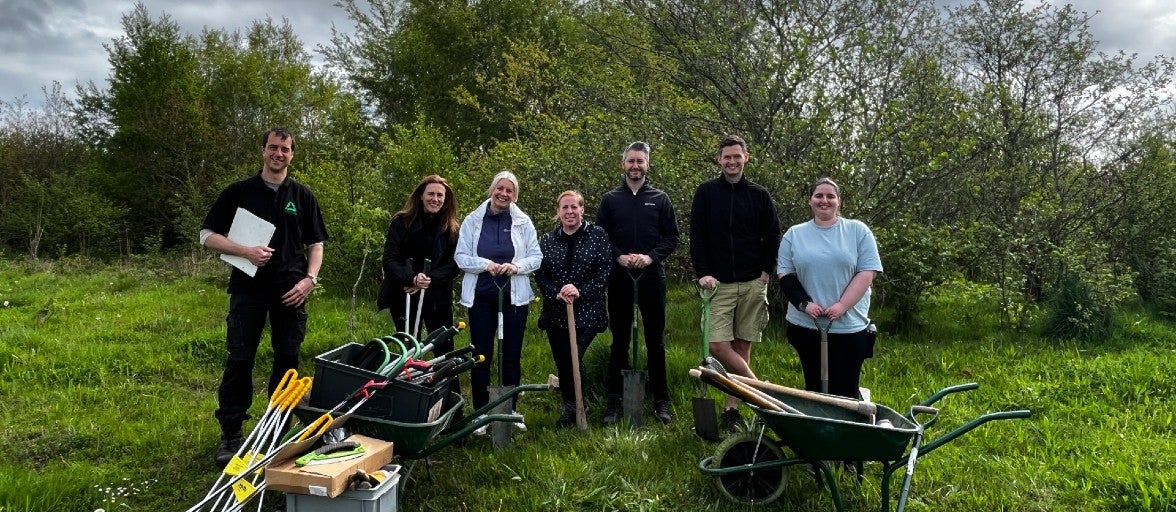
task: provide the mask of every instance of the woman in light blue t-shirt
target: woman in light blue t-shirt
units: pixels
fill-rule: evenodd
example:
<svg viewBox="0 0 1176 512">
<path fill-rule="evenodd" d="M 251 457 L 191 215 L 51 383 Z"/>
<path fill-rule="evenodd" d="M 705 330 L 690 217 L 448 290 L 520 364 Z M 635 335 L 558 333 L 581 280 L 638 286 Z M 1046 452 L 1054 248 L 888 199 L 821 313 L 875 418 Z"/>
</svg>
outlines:
<svg viewBox="0 0 1176 512">
<path fill-rule="evenodd" d="M 777 270 L 781 286 L 788 301 L 786 337 L 800 357 L 806 389 L 821 392 L 820 338 L 815 319 L 825 317 L 831 321 L 828 338 L 828 393 L 859 399 L 859 382 L 863 361 L 872 356 L 875 336 L 869 320 L 870 288 L 875 275 L 883 270 L 874 236 L 866 223 L 840 216 L 840 188 L 830 178 L 820 178 L 812 187 L 809 200 L 814 219 L 790 227 L 784 234 L 778 251 Z"/>
</svg>

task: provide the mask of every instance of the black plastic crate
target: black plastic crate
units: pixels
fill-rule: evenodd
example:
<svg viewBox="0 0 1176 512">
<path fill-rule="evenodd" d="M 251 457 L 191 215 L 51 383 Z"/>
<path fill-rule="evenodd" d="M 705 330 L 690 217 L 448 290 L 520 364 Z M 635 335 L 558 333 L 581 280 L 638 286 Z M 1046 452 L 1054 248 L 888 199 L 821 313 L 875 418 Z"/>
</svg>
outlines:
<svg viewBox="0 0 1176 512">
<path fill-rule="evenodd" d="M 356 411 L 356 415 L 407 423 L 426 423 L 435 420 L 443 410 L 442 400 L 446 395 L 452 376 L 429 386 L 424 386 L 393 379 L 384 389 L 375 391 L 367 402 Z M 349 343 L 315 357 L 315 374 L 310 393 L 309 406 L 329 410 L 350 396 L 370 380 L 383 381 L 385 377 L 377 373 L 348 364 L 364 347 L 358 343 Z M 392 360 L 399 356 L 393 353 Z"/>
</svg>

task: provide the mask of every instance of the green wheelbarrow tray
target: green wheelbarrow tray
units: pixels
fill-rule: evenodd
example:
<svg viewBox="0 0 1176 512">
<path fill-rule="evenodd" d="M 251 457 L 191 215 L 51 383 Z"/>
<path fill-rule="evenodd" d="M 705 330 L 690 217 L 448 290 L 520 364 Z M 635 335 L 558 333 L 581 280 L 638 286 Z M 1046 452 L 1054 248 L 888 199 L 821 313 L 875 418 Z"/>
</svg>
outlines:
<svg viewBox="0 0 1176 512">
<path fill-rule="evenodd" d="M 876 421 L 887 420 L 893 425 L 888 428 L 867 423 L 868 419 L 860 413 L 836 406 L 799 397 L 764 391 L 786 404 L 800 411 L 803 415 L 792 414 L 764 409 L 748 404 L 768 428 L 778 436 L 780 443 L 789 447 L 798 457 L 808 460 L 840 460 L 887 461 L 900 459 L 917 430 L 916 425 L 901 413 L 882 405 L 877 405 Z"/>
<path fill-rule="evenodd" d="M 732 436 L 719 445 L 715 456 L 703 458 L 698 465 L 700 473 L 714 478 L 723 494 L 735 501 L 746 504 L 767 504 L 780 496 L 785 482 L 784 467 L 809 463 L 818 470 L 817 480 L 830 490 L 837 511 L 844 511 L 837 480 L 825 461 L 876 461 L 884 464 L 881 479 L 882 512 L 890 509 L 890 479 L 895 472 L 906 467 L 911 453 L 908 448 L 916 449 L 914 458 L 925 456 L 941 446 L 990 421 L 1030 417 L 1029 410 L 1006 411 L 984 414 L 929 441 L 917 441 L 919 446 L 910 446 L 919 433 L 935 423 L 937 415 L 927 422 L 917 424 L 912 413 L 902 414 L 888 407 L 877 405 L 875 421 L 888 420 L 892 426 L 884 427 L 869 423 L 868 417 L 856 411 L 803 397 L 763 391 L 801 412 L 797 414 L 773 411 L 747 404 L 778 439 L 758 432 L 743 432 Z M 946 395 L 978 388 L 976 382 L 943 388 L 921 403 L 921 407 L 929 407 Z M 789 449 L 795 456 L 787 457 L 781 447 Z"/>
</svg>

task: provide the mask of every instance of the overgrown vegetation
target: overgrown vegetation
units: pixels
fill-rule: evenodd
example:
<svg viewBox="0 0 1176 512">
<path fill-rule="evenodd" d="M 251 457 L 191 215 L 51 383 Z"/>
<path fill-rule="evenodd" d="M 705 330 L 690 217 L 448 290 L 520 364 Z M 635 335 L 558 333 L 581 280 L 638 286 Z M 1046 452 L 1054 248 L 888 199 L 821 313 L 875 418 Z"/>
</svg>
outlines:
<svg viewBox="0 0 1176 512">
<path fill-rule="evenodd" d="M 225 184 L 257 170 L 257 136 L 271 125 L 287 125 L 299 141 L 291 172 L 316 190 L 330 231 L 334 270 L 358 281 L 363 257 L 378 250 L 387 221 L 422 174 L 439 173 L 453 181 L 461 212 L 471 211 L 483 197 L 487 179 L 503 168 L 522 177 L 520 205 L 536 219 L 545 219 L 558 192 L 578 188 L 592 204 L 617 182 L 619 149 L 634 140 L 651 141 L 653 183 L 669 193 L 684 225 L 694 187 L 713 174 L 714 143 L 722 133 L 739 132 L 752 143 L 749 176 L 773 192 L 784 227 L 810 218 L 803 192 L 816 177 L 827 174 L 842 183 L 845 215 L 865 220 L 887 241 L 881 249 L 888 270 L 878 287 L 905 326 L 914 326 L 928 292 L 956 277 L 998 286 L 1002 324 L 1023 330 L 1069 275 L 1080 273 L 1108 305 L 1123 297 L 1112 285 L 1131 282 L 1150 308 L 1171 312 L 1176 226 L 1168 212 L 1175 197 L 1171 90 L 1176 61 L 1162 56 L 1143 63 L 1131 55 L 1102 53 L 1088 28 L 1094 15 L 1064 4 L 1016 0 L 933 1 L 759 0 L 734 4 L 715 0 L 500 0 L 443 3 L 391 0 L 345 0 L 337 4 L 352 24 L 321 51 L 327 65 L 318 69 L 290 24 L 267 19 L 242 29 L 215 29 L 187 35 L 170 16 L 139 4 L 124 13 L 122 34 L 107 44 L 111 75 L 103 85 L 83 84 L 71 93 L 52 83 L 42 103 L 0 100 L 0 245 L 11 253 L 46 259 L 78 254 L 106 258 L 191 248 L 206 207 Z M 689 274 L 683 250 L 669 264 L 678 275 Z M 378 272 L 366 272 L 364 287 L 379 281 Z"/>
<path fill-rule="evenodd" d="M 0 263 L 0 423 L 0 510 L 8 511 L 177 510 L 197 502 L 217 475 L 212 460 L 218 433 L 212 413 L 224 350 L 225 266 L 216 259 L 171 257 L 142 258 L 110 266 L 72 257 L 50 263 L 12 259 Z M 982 388 L 943 400 L 941 419 L 929 434 L 941 433 L 987 411 L 1029 408 L 1034 418 L 987 424 L 918 461 L 909 510 L 1164 511 L 1176 509 L 1176 453 L 1170 397 L 1176 394 L 1176 333 L 1171 324 L 1130 308 L 1119 316 L 1117 335 L 1102 345 L 1040 338 L 1001 327 L 996 308 L 999 290 L 954 279 L 929 296 L 919 315 L 919 328 L 909 334 L 882 334 L 876 357 L 868 362 L 863 379 L 878 403 L 901 410 L 947 385 L 976 381 Z M 746 510 L 727 501 L 694 466 L 715 449 L 691 433 L 690 399 L 697 391 L 686 372 L 697 358 L 699 301 L 688 285 L 675 285 L 670 292 L 667 339 L 675 421 L 670 427 L 652 425 L 638 431 L 600 426 L 597 407 L 588 433 L 552 428 L 559 411 L 556 394 L 527 394 L 519 404 L 530 426 L 507 451 L 493 451 L 488 439 L 473 437 L 463 446 L 449 446 L 436 454 L 431 476 L 418 464 L 405 486 L 402 509 L 439 511 L 658 510 Z M 330 278 L 313 298 L 302 373 L 313 374 L 312 356 L 345 343 L 351 282 Z M 753 366 L 763 379 L 799 386 L 799 365 L 778 323 L 772 323 L 765 342 L 755 346 Z M 803 470 L 791 471 L 781 509 L 805 511 L 829 510 L 829 495 L 816 489 Z M 531 325 L 525 342 L 523 382 L 542 382 L 553 369 L 545 337 Z M 880 502 L 877 464 L 867 464 L 867 480 L 860 486 L 845 474 L 840 482 L 850 511 L 876 510 Z M 609 337 L 602 334 L 587 355 L 589 399 L 600 400 Z M 388 334 L 391 322 L 363 300 L 356 319 L 359 338 Z M 877 312 L 883 331 L 893 328 L 893 311 Z M 266 498 L 271 508 L 281 497 Z"/>
</svg>

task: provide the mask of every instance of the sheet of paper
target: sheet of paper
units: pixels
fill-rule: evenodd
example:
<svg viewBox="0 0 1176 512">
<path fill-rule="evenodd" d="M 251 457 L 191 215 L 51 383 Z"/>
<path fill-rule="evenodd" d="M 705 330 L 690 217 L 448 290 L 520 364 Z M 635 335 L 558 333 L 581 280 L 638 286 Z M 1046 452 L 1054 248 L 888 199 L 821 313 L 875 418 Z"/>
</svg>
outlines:
<svg viewBox="0 0 1176 512">
<path fill-rule="evenodd" d="M 274 225 L 244 209 L 239 207 L 236 212 L 227 237 L 231 240 L 241 245 L 250 246 L 267 245 L 270 241 L 275 230 Z M 247 259 L 242 257 L 222 254 L 220 258 L 253 278 L 258 268 Z"/>
</svg>

